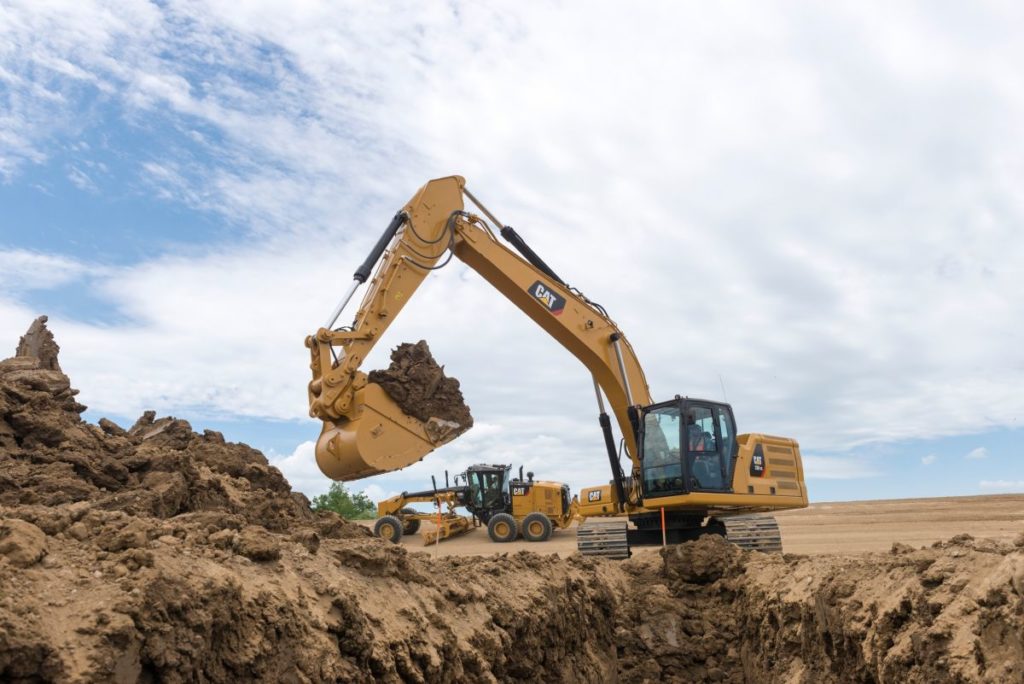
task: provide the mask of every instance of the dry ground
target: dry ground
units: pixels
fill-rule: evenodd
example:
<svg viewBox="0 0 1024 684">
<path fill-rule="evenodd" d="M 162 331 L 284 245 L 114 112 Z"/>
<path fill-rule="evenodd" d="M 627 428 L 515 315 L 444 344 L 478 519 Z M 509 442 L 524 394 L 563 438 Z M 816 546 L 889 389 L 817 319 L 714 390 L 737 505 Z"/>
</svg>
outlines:
<svg viewBox="0 0 1024 684">
<path fill-rule="evenodd" d="M 902 544 L 880 553 L 785 555 L 744 552 L 716 535 L 621 562 L 508 551 L 523 547 L 571 553 L 571 529 L 547 544 L 481 545 L 482 531 L 441 546 L 447 557 L 438 559 L 372 537 L 367 529 L 327 512 L 314 512 L 258 451 L 209 430 L 197 435 L 187 422 L 147 412 L 128 430 L 106 419 L 91 425 L 79 417 L 85 409 L 56 361 L 57 346 L 40 318 L 18 348 L 19 356 L 0 361 L 0 682 L 319 682 L 323 681 L 440 682 L 781 682 L 811 684 L 954 682 L 1024 682 L 1024 533 L 1011 543 L 960 536 L 921 550 Z M 783 519 L 793 542 L 825 550 L 888 544 L 894 538 L 922 543 L 964 531 L 1007 537 L 1021 527 L 1020 496 L 937 501 L 828 504 Z M 450 555 L 475 544 L 489 556 Z"/>
<path fill-rule="evenodd" d="M 964 532 L 975 536 L 1009 541 L 1024 530 L 1024 494 L 816 503 L 806 509 L 776 514 L 782 530 L 785 551 L 789 553 L 816 554 L 874 551 L 887 551 L 897 541 L 919 548 Z M 425 550 L 442 555 L 486 555 L 498 552 L 513 552 L 524 549 L 567 556 L 575 552 L 575 528 L 555 532 L 550 540 L 543 544 L 520 541 L 499 545 L 491 543 L 484 528 L 477 528 L 464 535 L 441 542 L 439 548 L 424 549 L 422 538 L 418 535 L 403 537 L 402 544 L 411 550 Z"/>
</svg>

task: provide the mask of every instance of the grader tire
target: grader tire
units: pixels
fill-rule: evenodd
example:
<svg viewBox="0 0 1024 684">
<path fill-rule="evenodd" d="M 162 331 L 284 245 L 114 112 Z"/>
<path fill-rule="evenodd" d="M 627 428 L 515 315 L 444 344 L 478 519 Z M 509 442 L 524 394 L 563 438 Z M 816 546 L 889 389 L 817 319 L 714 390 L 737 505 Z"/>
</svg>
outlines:
<svg viewBox="0 0 1024 684">
<path fill-rule="evenodd" d="M 413 535 L 419 532 L 421 521 L 418 519 L 405 521 L 402 531 L 404 535 Z M 403 508 L 400 512 L 404 515 L 417 515 L 419 512 L 412 508 Z"/>
<path fill-rule="evenodd" d="M 523 520 L 522 525 L 522 534 L 524 539 L 531 542 L 541 542 L 546 541 L 550 538 L 552 531 L 552 524 L 549 518 L 545 515 L 538 512 L 528 514 Z"/>
<path fill-rule="evenodd" d="M 374 526 L 374 534 L 378 537 L 394 543 L 398 543 L 402 537 L 403 531 L 403 526 L 401 520 L 394 516 L 389 515 L 381 517 L 377 520 Z"/>
<path fill-rule="evenodd" d="M 515 540 L 518 535 L 518 531 L 516 521 L 510 514 L 504 513 L 500 513 L 491 517 L 488 526 L 488 534 L 492 541 L 498 543 L 507 543 Z"/>
</svg>

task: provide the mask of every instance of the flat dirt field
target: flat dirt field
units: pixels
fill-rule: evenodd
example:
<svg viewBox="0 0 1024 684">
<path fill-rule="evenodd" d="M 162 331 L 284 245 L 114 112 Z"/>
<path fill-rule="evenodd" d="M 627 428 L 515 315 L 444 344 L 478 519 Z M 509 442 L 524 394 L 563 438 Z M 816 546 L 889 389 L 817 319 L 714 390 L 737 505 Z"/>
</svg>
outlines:
<svg viewBox="0 0 1024 684">
<path fill-rule="evenodd" d="M 917 548 L 964 533 L 979 537 L 1010 541 L 1024 530 L 1024 494 L 815 503 L 807 509 L 776 513 L 782 531 L 784 552 L 804 554 L 853 553 L 868 551 L 888 551 L 894 542 L 901 542 Z M 453 555 L 468 556 L 527 550 L 568 556 L 576 550 L 575 528 L 555 532 L 547 543 L 529 543 L 521 540 L 505 544 L 495 544 L 490 541 L 484 528 L 476 528 L 466 534 L 441 542 L 438 548 L 424 546 L 420 534 L 403 537 L 402 544 L 412 551 L 426 551 L 443 556 Z M 643 552 L 657 547 L 634 547 L 634 551 Z"/>
</svg>

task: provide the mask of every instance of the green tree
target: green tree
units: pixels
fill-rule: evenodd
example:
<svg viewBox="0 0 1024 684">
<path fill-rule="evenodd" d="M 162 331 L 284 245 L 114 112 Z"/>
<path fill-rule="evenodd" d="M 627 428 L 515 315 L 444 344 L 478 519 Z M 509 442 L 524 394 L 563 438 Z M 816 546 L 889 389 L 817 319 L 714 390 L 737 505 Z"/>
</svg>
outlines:
<svg viewBox="0 0 1024 684">
<path fill-rule="evenodd" d="M 312 501 L 313 510 L 327 510 L 335 512 L 347 519 L 372 519 L 376 517 L 376 504 L 363 493 L 352 493 L 347 491 L 343 483 L 333 481 L 327 494 L 315 496 Z"/>
</svg>

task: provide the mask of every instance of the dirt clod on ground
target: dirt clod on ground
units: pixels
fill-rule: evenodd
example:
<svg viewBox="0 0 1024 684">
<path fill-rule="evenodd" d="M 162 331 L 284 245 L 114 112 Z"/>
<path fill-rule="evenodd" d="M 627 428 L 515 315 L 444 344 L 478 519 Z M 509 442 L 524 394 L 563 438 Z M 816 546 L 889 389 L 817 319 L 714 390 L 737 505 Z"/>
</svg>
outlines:
<svg viewBox="0 0 1024 684">
<path fill-rule="evenodd" d="M 67 376 L 36 356 L 0 360 L 0 682 L 184 682 L 189 681 L 580 682 L 1021 682 L 1024 669 L 1024 545 L 959 536 L 926 549 L 897 543 L 889 553 L 804 557 L 746 553 L 713 536 L 622 562 L 521 553 L 434 559 L 372 537 L 366 529 L 330 513 L 313 511 L 258 451 L 211 431 L 196 433 L 187 422 L 147 412 L 127 430 L 108 420 L 87 424 Z"/>
<path fill-rule="evenodd" d="M 408 343 L 399 344 L 391 353 L 391 362 L 387 370 L 372 370 L 368 376 L 369 381 L 380 385 L 405 413 L 424 422 L 435 420 L 453 424 L 455 433 L 466 432 L 473 424 L 473 419 L 460 389 L 460 384 L 457 379 L 445 376 L 443 367 L 438 364 L 432 355 L 426 341 L 422 340 L 414 344 Z"/>
</svg>

